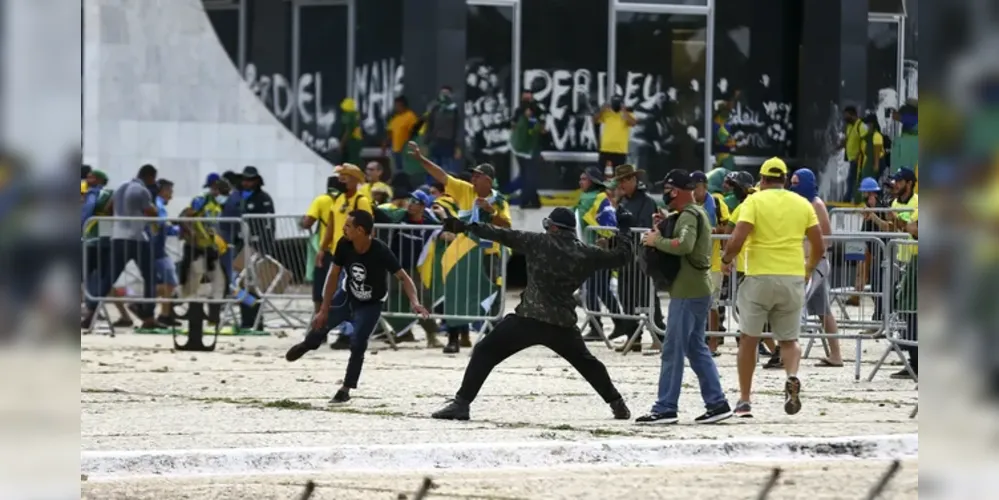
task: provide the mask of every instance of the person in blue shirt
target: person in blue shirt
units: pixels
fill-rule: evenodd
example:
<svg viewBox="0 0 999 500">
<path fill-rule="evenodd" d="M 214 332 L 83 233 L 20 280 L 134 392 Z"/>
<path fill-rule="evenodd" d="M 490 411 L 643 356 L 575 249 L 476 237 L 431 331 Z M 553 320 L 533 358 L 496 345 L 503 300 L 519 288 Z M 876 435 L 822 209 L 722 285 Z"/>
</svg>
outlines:
<svg viewBox="0 0 999 500">
<path fill-rule="evenodd" d="M 712 227 L 716 227 L 718 223 L 717 207 L 714 197 L 709 195 L 708 188 L 708 179 L 706 174 L 701 171 L 695 171 L 690 174 L 691 179 L 695 182 L 694 198 L 696 203 L 700 204 L 704 208 L 708 215 Z"/>
<path fill-rule="evenodd" d="M 160 221 L 157 227 L 149 227 L 150 239 L 152 244 L 154 259 L 154 270 L 157 283 L 157 294 L 161 297 L 173 297 L 179 284 L 176 269 L 175 263 L 166 250 L 167 237 L 178 236 L 180 232 L 178 226 L 168 221 L 167 204 L 172 200 L 174 183 L 162 178 L 157 181 L 158 189 L 155 203 Z M 179 326 L 180 322 L 175 318 L 172 303 L 164 303 L 161 307 L 161 314 L 157 319 L 160 323 L 170 326 Z"/>
</svg>

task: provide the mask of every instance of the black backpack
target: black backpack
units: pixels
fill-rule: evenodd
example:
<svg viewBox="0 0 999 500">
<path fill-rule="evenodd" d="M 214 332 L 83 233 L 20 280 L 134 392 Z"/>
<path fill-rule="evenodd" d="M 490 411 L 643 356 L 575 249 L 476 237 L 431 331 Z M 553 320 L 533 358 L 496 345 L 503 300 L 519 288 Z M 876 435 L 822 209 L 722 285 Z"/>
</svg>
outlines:
<svg viewBox="0 0 999 500">
<path fill-rule="evenodd" d="M 681 257 L 663 252 L 653 247 L 643 246 L 638 258 L 641 269 L 651 277 L 657 286 L 668 289 L 676 279 L 681 267 Z M 681 213 L 689 213 L 695 216 L 697 221 L 697 235 L 699 236 L 703 226 L 703 221 L 699 212 L 691 209 L 684 209 L 683 211 L 672 214 L 659 223 L 657 228 L 663 237 L 672 238 L 676 224 Z M 695 269 L 702 270 L 709 269 L 710 265 L 703 267 L 695 265 L 689 259 L 689 254 L 687 259 Z"/>
</svg>

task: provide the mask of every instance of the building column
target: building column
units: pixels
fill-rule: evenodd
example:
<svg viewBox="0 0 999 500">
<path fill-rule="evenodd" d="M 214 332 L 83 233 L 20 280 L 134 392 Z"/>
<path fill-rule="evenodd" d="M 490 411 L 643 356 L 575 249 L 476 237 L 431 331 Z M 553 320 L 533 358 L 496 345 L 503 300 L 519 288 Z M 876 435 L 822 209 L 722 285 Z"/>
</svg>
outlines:
<svg viewBox="0 0 999 500">
<path fill-rule="evenodd" d="M 463 104 L 466 52 L 466 34 L 467 6 L 465 0 L 406 0 L 404 4 L 403 21 L 403 55 L 405 67 L 405 92 L 412 108 L 421 114 L 436 97 L 440 88 L 446 84 L 452 88 L 455 101 Z"/>
<path fill-rule="evenodd" d="M 802 28 L 799 58 L 799 85 L 797 127 L 797 154 L 802 163 L 820 171 L 835 154 L 840 154 L 838 135 L 843 129 L 841 115 L 844 108 L 851 105 L 863 110 L 866 89 L 868 0 L 862 0 L 802 0 Z"/>
</svg>

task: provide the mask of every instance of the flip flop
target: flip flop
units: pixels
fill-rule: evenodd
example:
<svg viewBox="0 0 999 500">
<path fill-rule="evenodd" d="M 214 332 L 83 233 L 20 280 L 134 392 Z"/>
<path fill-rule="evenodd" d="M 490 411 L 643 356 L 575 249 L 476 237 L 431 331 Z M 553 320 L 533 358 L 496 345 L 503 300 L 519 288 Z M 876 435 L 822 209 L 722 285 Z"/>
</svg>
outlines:
<svg viewBox="0 0 999 500">
<path fill-rule="evenodd" d="M 814 366 L 819 367 L 834 368 L 832 367 L 840 368 L 844 366 L 843 363 L 836 364 L 831 362 L 827 359 L 823 358 L 818 361 Z"/>
</svg>

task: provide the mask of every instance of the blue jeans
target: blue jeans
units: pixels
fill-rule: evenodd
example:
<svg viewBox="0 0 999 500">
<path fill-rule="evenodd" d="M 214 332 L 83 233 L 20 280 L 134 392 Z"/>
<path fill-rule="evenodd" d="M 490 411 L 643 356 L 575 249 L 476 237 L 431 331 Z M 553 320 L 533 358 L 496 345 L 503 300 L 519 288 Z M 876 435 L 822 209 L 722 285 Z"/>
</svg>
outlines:
<svg viewBox="0 0 999 500">
<path fill-rule="evenodd" d="M 129 262 L 134 260 L 140 271 L 143 281 L 143 298 L 150 299 L 156 297 L 155 263 L 152 246 L 149 241 L 140 241 L 111 239 L 108 247 L 96 249 L 108 255 L 98 255 L 98 261 L 107 267 L 100 265 L 87 276 L 87 289 L 92 297 L 107 297 L 114 283 L 122 273 Z M 153 317 L 155 303 L 141 303 L 137 305 L 140 315 L 140 319 L 145 320 Z M 95 313 L 98 306 L 97 300 L 87 300 L 86 305 L 90 313 Z"/>
<path fill-rule="evenodd" d="M 666 331 L 662 353 L 662 363 L 658 389 L 658 398 L 651 411 L 657 413 L 677 412 L 684 370 L 684 359 L 688 359 L 692 369 L 698 378 L 702 399 L 709 410 L 727 401 L 721 386 L 717 367 L 705 341 L 706 324 L 711 303 L 711 296 L 701 298 L 691 299 L 670 299 L 666 324 Z"/>
<path fill-rule="evenodd" d="M 327 320 L 326 328 L 319 330 L 312 330 L 307 334 L 306 343 L 316 349 L 324 343 L 329 330 L 344 322 L 351 322 L 355 325 L 354 334 L 350 336 L 350 353 L 343 385 L 349 388 L 356 388 L 362 368 L 369 339 L 380 320 L 381 316 L 382 303 L 378 301 L 367 303 L 360 303 L 350 300 L 341 289 L 334 298 Z"/>
</svg>

